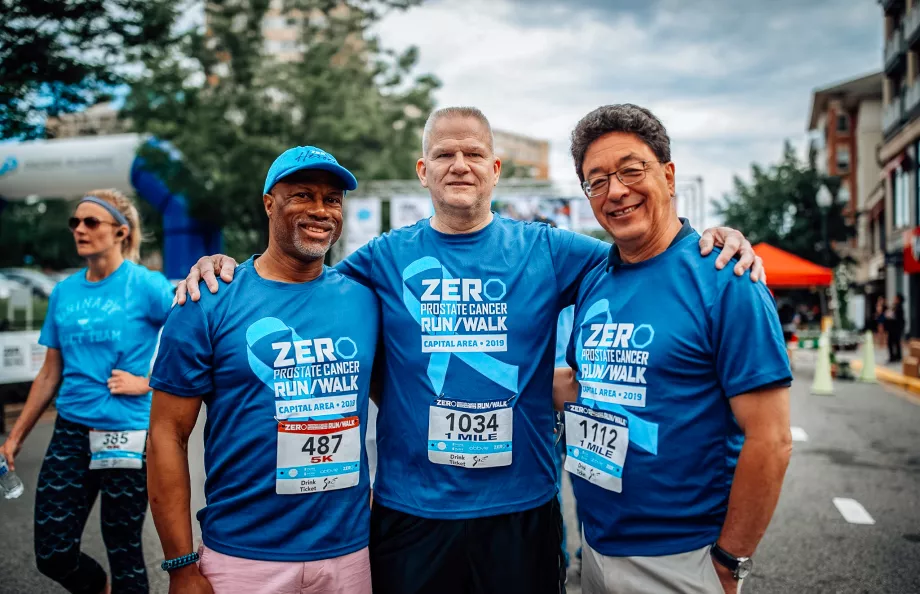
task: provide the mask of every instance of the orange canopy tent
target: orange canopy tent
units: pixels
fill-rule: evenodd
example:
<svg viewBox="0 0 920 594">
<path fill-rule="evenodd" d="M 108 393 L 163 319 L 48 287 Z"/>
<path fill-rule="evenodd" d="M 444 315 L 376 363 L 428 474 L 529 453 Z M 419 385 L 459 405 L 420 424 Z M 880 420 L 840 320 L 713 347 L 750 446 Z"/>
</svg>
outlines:
<svg viewBox="0 0 920 594">
<path fill-rule="evenodd" d="M 831 269 L 818 265 L 765 243 L 760 243 L 753 247 L 756 254 L 762 258 L 767 277 L 767 285 L 772 289 L 783 289 L 806 288 L 817 286 L 830 286 L 833 278 Z"/>
</svg>

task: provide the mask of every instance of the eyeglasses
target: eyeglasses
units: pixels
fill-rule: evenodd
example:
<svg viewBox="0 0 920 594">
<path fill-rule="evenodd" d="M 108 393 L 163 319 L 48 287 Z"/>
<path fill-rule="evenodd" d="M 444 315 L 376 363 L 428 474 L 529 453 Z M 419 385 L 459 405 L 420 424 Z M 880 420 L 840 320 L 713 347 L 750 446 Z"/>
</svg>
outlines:
<svg viewBox="0 0 920 594">
<path fill-rule="evenodd" d="M 107 221 L 103 221 L 98 218 L 93 216 L 83 218 L 75 217 L 68 218 L 68 226 L 71 231 L 75 231 L 82 222 L 88 230 L 94 230 L 99 227 L 100 224 L 109 224 L 117 227 L 122 226 L 115 222 Z"/>
<path fill-rule="evenodd" d="M 645 179 L 649 163 L 662 163 L 659 161 L 639 161 L 625 166 L 613 172 L 586 180 L 582 184 L 582 188 L 586 196 L 590 198 L 606 195 L 608 191 L 610 177 L 615 175 L 623 185 L 628 186 L 638 183 Z"/>
</svg>

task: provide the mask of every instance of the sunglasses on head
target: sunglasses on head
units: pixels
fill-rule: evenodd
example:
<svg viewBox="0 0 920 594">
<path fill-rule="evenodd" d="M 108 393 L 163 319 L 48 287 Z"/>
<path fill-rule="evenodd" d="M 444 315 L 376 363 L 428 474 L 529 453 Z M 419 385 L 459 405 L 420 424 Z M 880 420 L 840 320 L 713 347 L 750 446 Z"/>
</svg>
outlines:
<svg viewBox="0 0 920 594">
<path fill-rule="evenodd" d="M 68 221 L 68 226 L 71 231 L 75 231 L 80 225 L 82 222 L 88 230 L 94 230 L 100 226 L 100 224 L 109 224 L 117 227 L 121 225 L 117 223 L 109 221 L 103 221 L 98 218 L 93 216 L 83 218 L 71 217 Z"/>
</svg>

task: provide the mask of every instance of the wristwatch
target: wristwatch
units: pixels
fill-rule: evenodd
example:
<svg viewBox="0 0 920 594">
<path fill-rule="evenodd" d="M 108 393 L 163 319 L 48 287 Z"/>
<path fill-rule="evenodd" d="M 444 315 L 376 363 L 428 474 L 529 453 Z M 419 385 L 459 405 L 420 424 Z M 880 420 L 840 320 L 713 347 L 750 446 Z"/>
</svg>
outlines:
<svg viewBox="0 0 920 594">
<path fill-rule="evenodd" d="M 716 562 L 732 571 L 735 579 L 742 580 L 751 574 L 754 566 L 753 560 L 749 557 L 736 557 L 724 550 L 717 543 L 713 543 L 710 551 L 711 555 Z"/>
</svg>

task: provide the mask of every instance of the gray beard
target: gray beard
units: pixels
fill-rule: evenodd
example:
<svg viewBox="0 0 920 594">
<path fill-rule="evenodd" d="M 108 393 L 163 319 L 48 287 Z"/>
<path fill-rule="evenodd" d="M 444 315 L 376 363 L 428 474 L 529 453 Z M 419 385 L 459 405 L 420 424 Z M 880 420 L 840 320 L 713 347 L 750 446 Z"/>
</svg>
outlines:
<svg viewBox="0 0 920 594">
<path fill-rule="evenodd" d="M 313 242 L 306 244 L 302 241 L 299 235 L 295 233 L 293 240 L 293 244 L 296 250 L 302 255 L 312 259 L 323 259 L 331 247 L 332 242 L 331 237 L 325 245 L 321 245 L 315 242 Z"/>
</svg>

